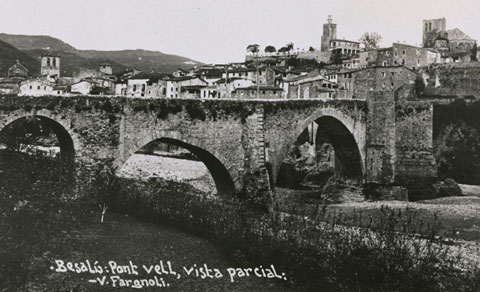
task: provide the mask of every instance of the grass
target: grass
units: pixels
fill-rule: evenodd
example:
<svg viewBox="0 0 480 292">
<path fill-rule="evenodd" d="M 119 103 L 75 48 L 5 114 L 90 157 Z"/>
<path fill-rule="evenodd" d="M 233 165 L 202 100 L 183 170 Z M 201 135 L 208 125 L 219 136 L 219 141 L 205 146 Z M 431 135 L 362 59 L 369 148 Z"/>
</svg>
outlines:
<svg viewBox="0 0 480 292">
<path fill-rule="evenodd" d="M 107 264 L 108 261 L 113 260 L 119 263 L 126 263 L 130 260 L 138 265 L 158 264 L 160 260 L 164 262 L 171 261 L 175 270 L 180 271 L 182 266 L 189 267 L 194 264 L 200 265 L 207 264 L 209 268 L 218 268 L 223 272 L 225 277 L 218 279 L 201 279 L 193 277 L 184 277 L 179 280 L 166 276 L 165 280 L 171 284 L 167 291 L 293 291 L 280 282 L 270 279 L 265 279 L 250 277 L 231 283 L 225 269 L 231 267 L 238 267 L 237 263 L 219 248 L 207 240 L 187 234 L 160 224 L 149 223 L 121 214 L 107 212 L 105 221 L 102 225 L 99 220 L 100 215 L 97 211 L 91 214 L 80 228 L 75 228 L 67 232 L 64 236 L 64 246 L 60 252 L 50 251 L 45 253 L 42 257 L 37 259 L 33 266 L 35 272 L 32 280 L 29 284 L 30 291 L 68 291 L 75 288 L 79 291 L 118 291 L 119 288 L 107 287 L 101 287 L 97 284 L 88 283 L 84 274 L 68 274 L 52 272 L 49 268 L 56 259 L 75 262 L 83 262 L 87 259 Z M 141 291 L 157 291 L 159 290 L 145 288 Z M 120 291 L 137 291 L 138 289 L 124 289 Z"/>
<path fill-rule="evenodd" d="M 116 213 L 107 213 L 106 223 L 100 225 L 98 213 L 65 213 L 51 195 L 48 202 L 56 207 L 52 210 L 48 205 L 38 205 L 31 218 L 42 219 L 49 232 L 37 234 L 39 239 L 52 244 L 37 244 L 27 231 L 24 243 L 38 247 L 28 258 L 28 279 L 25 291 L 109 291 L 104 288 L 88 287 L 81 275 L 55 274 L 49 269 L 55 259 L 71 261 L 96 260 L 103 264 L 111 259 L 121 263 L 131 260 L 140 265 L 169 260 L 177 266 L 205 263 L 221 270 L 231 266 L 249 267 L 275 265 L 276 269 L 288 274 L 288 282 L 273 282 L 250 278 L 231 284 L 226 277 L 220 280 L 200 280 L 186 277 L 171 283 L 173 291 L 290 291 L 283 285 L 288 283 L 295 291 L 410 291 L 464 291 L 475 292 L 480 286 L 480 266 L 464 256 L 470 252 L 478 254 L 478 249 L 460 249 L 458 242 L 447 242 L 438 237 L 438 215 L 424 219 L 410 214 L 408 210 L 379 205 L 372 209 L 378 214 L 360 217 L 358 212 L 352 212 L 352 217 L 328 210 L 332 205 L 316 211 L 318 217 L 294 216 L 278 212 L 265 214 L 240 201 L 225 201 L 206 197 L 193 187 L 162 180 L 139 181 L 116 177 L 113 171 L 101 171 L 92 182 L 94 196 L 83 199 L 98 200 L 100 195 L 115 208 L 157 224 L 146 223 Z M 22 209 L 35 205 L 33 201 L 43 202 L 49 185 L 40 184 L 42 188 L 31 190 L 31 200 L 22 202 L 22 193 L 15 193 L 20 197 L 5 201 Z M 172 226 L 200 236 L 204 239 L 185 234 L 165 226 Z M 14 243 L 0 233 L 0 244 L 4 239 L 14 249 Z M 8 174 L 2 173 L 12 184 L 9 189 L 18 187 Z M 72 219 L 81 217 L 81 224 L 68 224 Z M 55 240 L 45 237 L 56 230 Z M 411 236 L 419 230 L 427 236 Z M 364 223 L 367 228 L 345 227 L 351 225 L 358 226 Z M 76 210 L 87 210 L 84 205 L 77 205 Z M 64 224 L 60 221 L 50 222 L 52 218 L 62 219 Z M 57 188 L 63 181 L 57 183 L 50 186 Z M 7 216 L 12 225 L 18 223 Z M 29 179 L 35 181 L 34 171 Z M 29 186 L 21 185 L 27 192 Z M 29 226 L 27 221 L 20 226 Z"/>
</svg>

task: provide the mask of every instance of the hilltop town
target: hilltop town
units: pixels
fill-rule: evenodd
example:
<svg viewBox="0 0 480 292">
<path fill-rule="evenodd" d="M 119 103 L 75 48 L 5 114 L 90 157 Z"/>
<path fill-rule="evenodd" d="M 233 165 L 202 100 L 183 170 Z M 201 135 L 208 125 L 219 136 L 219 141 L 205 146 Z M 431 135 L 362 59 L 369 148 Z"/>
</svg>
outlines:
<svg viewBox="0 0 480 292">
<path fill-rule="evenodd" d="M 337 26 L 330 15 L 323 27 L 320 46 L 317 50 L 311 46 L 308 50 L 294 50 L 292 43 L 277 50 L 272 46 L 265 47 L 264 53 L 260 53 L 260 45 L 248 45 L 245 61 L 240 63 L 216 64 L 197 66 L 186 69 L 178 69 L 171 74 L 150 72 L 143 72 L 135 68 L 128 68 L 114 74 L 111 63 L 102 63 L 97 70 L 80 68 L 70 76 L 62 76 L 61 66 L 63 61 L 61 55 L 52 53 L 41 55 L 40 75 L 32 76 L 27 68 L 19 61 L 8 69 L 6 77 L 0 79 L 0 94 L 12 94 L 36 96 L 47 95 L 100 95 L 123 96 L 134 98 L 227 98 L 291 99 L 332 98 L 362 99 L 369 90 L 396 90 L 395 85 L 410 82 L 420 75 L 424 84 L 435 83 L 435 78 L 429 78 L 425 68 L 433 66 L 478 64 L 480 52 L 477 48 L 477 42 L 457 28 L 447 29 L 446 18 L 424 20 L 422 30 L 423 34 L 422 47 L 401 43 L 393 43 L 390 47 L 379 48 L 377 43 L 370 43 L 337 38 Z"/>
</svg>

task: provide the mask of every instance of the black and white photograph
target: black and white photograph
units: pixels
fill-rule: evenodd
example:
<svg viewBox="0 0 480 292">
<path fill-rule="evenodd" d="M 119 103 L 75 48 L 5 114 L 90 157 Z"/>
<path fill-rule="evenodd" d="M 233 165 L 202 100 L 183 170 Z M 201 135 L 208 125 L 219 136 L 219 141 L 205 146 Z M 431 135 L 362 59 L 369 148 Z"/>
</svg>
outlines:
<svg viewBox="0 0 480 292">
<path fill-rule="evenodd" d="M 480 292 L 480 13 L 480 0 L 0 0 L 0 292 L 93 292 L 100 291 L 247 292 Z"/>
</svg>

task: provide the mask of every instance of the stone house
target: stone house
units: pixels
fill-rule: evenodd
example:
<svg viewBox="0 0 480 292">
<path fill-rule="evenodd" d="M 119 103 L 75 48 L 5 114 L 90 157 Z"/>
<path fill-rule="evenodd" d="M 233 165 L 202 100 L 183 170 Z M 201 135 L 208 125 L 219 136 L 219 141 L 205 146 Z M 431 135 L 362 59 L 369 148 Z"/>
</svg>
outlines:
<svg viewBox="0 0 480 292">
<path fill-rule="evenodd" d="M 315 75 L 311 74 L 304 76 L 300 76 L 289 80 L 288 91 L 285 98 L 294 99 L 300 99 L 323 98 L 335 98 L 335 89 L 338 87 L 337 84 L 329 80 L 324 76 L 320 74 L 316 73 Z"/>
<path fill-rule="evenodd" d="M 415 72 L 412 70 L 403 66 L 375 66 L 377 67 L 364 68 L 353 71 L 340 72 L 338 75 L 338 84 L 339 88 L 338 93 L 338 98 L 351 99 L 366 99 L 371 91 L 395 91 L 405 85 L 413 85 L 417 76 Z"/>
<path fill-rule="evenodd" d="M 232 77 L 225 79 L 223 78 L 217 81 L 216 82 L 218 98 L 228 98 L 232 97 L 232 92 L 237 88 L 247 88 L 247 87 L 255 85 L 255 83 L 253 80 L 244 78 L 236 77 Z"/>
<path fill-rule="evenodd" d="M 201 78 L 197 76 L 185 76 L 181 77 L 165 78 L 164 81 L 166 82 L 165 87 L 166 98 L 176 98 L 181 97 L 181 92 L 182 92 L 181 88 L 185 86 L 208 86 L 208 82 Z M 187 95 L 187 90 L 183 92 Z M 163 93 L 163 88 L 162 91 Z"/>
<path fill-rule="evenodd" d="M 126 92 L 128 97 L 143 98 L 148 97 L 146 96 L 148 81 L 149 83 L 149 79 L 129 79 L 127 82 L 127 92 Z"/>
<path fill-rule="evenodd" d="M 441 62 L 441 53 L 433 49 L 427 48 L 422 48 L 400 43 L 393 43 L 392 47 L 379 49 L 377 50 L 377 54 L 375 62 L 375 66 L 395 66 L 402 65 L 410 69 L 414 69 L 432 64 Z M 369 64 L 373 63 L 373 61 Z"/>
<path fill-rule="evenodd" d="M 279 87 L 275 86 L 263 85 L 255 86 L 257 85 L 252 85 L 247 87 L 239 87 L 235 88 L 232 92 L 232 98 L 243 99 L 256 99 L 254 98 L 263 99 L 274 99 L 283 98 L 283 89 Z"/>
<path fill-rule="evenodd" d="M 15 78 L 4 78 L 0 79 L 0 94 L 19 94 L 20 84 L 23 80 L 24 82 L 24 78 L 19 78 L 13 77 Z"/>
<path fill-rule="evenodd" d="M 331 41 L 330 39 L 329 51 L 333 54 L 337 53 L 344 57 L 350 57 L 357 54 L 361 51 L 360 48 L 360 43 L 355 41 L 344 40 L 338 39 L 332 39 Z"/>
<path fill-rule="evenodd" d="M 86 80 L 82 80 L 71 85 L 71 93 L 83 94 L 86 95 L 90 94 L 95 84 L 93 81 Z"/>
<path fill-rule="evenodd" d="M 59 95 L 64 93 L 63 88 L 57 88 L 56 84 L 48 81 L 44 78 L 37 78 L 33 79 L 29 79 L 24 81 L 20 83 L 19 96 L 23 96 L 25 95 L 32 96 L 55 95 Z"/>
<path fill-rule="evenodd" d="M 219 98 L 218 89 L 217 91 L 217 86 L 208 86 L 200 89 L 200 98 Z"/>
<path fill-rule="evenodd" d="M 16 63 L 8 69 L 7 73 L 7 77 L 11 78 L 14 77 L 18 77 L 27 78 L 29 74 L 29 70 L 17 60 L 16 59 Z"/>
</svg>

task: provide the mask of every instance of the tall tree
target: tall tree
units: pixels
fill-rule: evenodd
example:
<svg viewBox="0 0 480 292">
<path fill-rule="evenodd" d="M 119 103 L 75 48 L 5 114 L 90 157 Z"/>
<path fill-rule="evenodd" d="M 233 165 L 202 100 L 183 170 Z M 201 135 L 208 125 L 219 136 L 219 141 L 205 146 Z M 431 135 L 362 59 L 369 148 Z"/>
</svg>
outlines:
<svg viewBox="0 0 480 292">
<path fill-rule="evenodd" d="M 379 48 L 379 45 L 382 39 L 383 39 L 378 33 L 374 32 L 370 33 L 371 32 L 366 32 L 361 36 L 359 40 L 361 44 L 363 44 L 366 50 L 370 50 Z"/>
<path fill-rule="evenodd" d="M 276 48 L 274 46 L 270 45 L 269 45 L 265 47 L 264 52 L 267 53 L 271 53 L 276 52 Z"/>
<path fill-rule="evenodd" d="M 471 60 L 472 62 L 479 61 L 477 57 L 478 51 L 478 47 L 476 43 L 474 43 L 471 50 Z"/>
<path fill-rule="evenodd" d="M 252 45 L 248 45 L 246 49 L 248 53 L 249 52 L 250 52 L 254 54 L 258 53 L 259 51 L 260 46 L 257 44 L 250 44 Z"/>
</svg>

